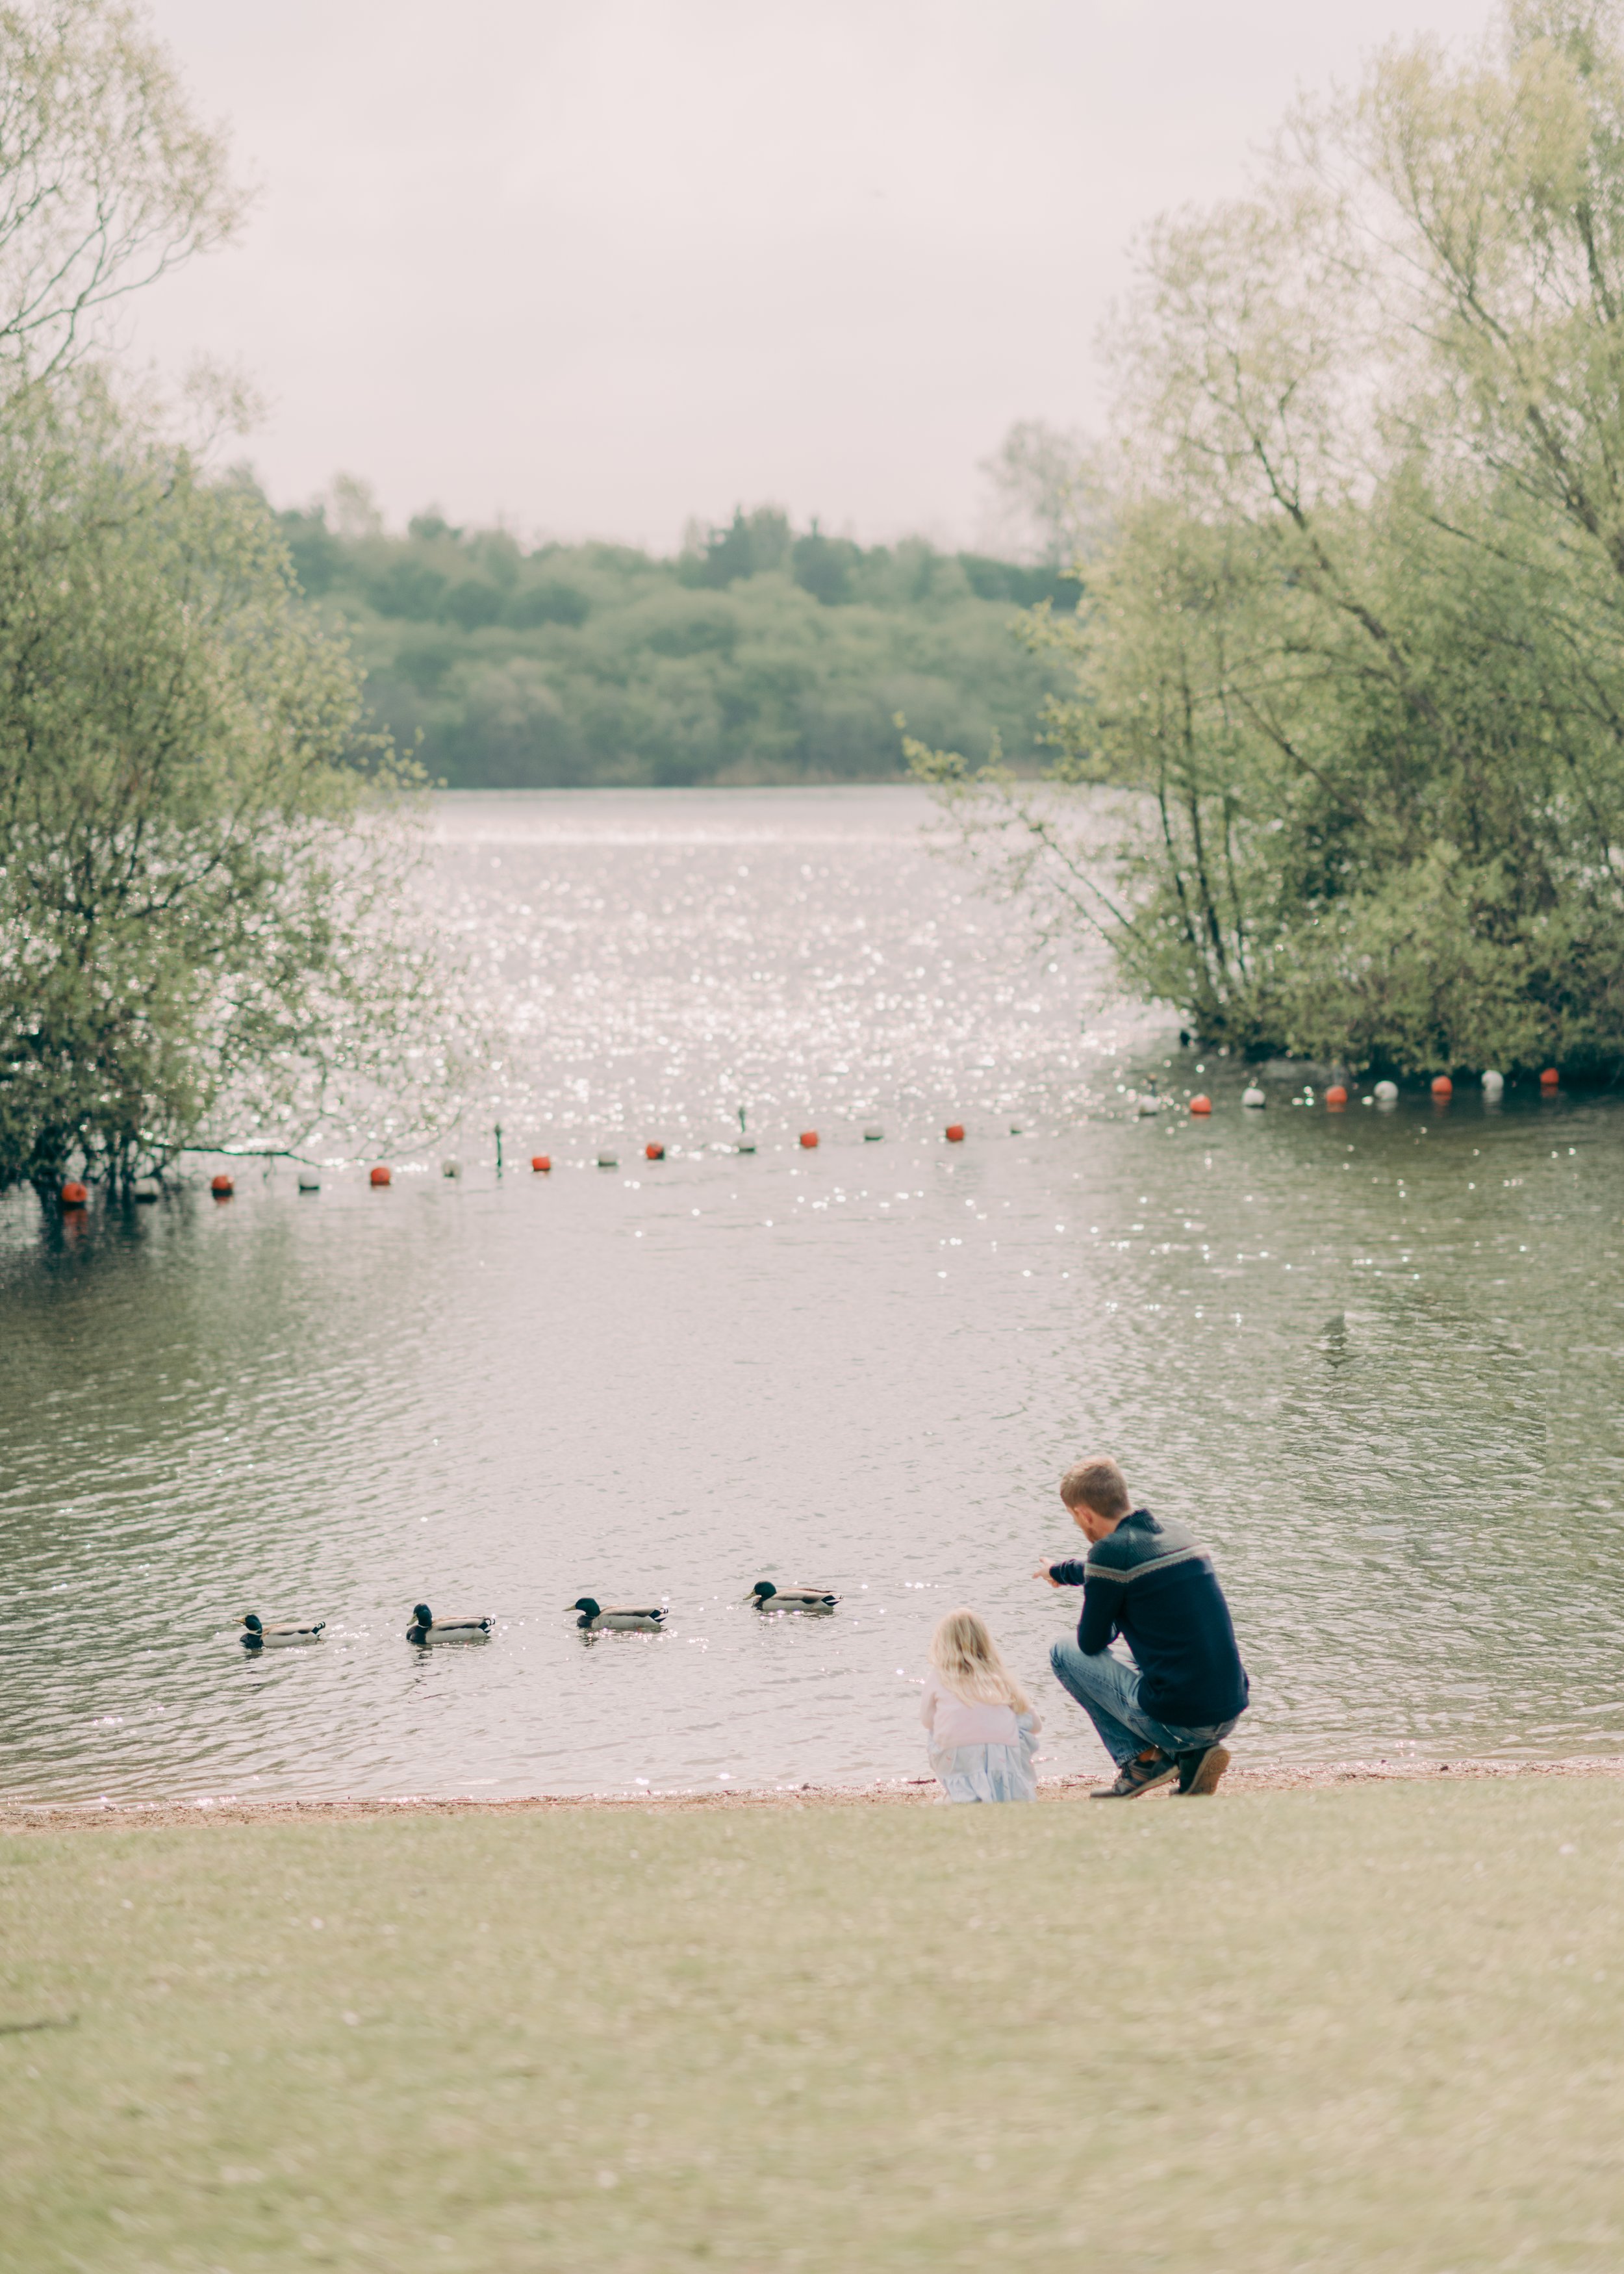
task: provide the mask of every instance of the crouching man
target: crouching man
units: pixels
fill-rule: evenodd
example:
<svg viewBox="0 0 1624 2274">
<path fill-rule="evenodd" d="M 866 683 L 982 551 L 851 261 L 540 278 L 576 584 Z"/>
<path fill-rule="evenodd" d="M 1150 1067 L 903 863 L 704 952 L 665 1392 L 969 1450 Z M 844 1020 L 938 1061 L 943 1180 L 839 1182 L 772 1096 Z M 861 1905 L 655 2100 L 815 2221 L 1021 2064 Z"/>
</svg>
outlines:
<svg viewBox="0 0 1624 2274">
<path fill-rule="evenodd" d="M 1072 1466 L 1061 1483 L 1061 1498 L 1090 1545 L 1085 1558 L 1044 1562 L 1034 1574 L 1054 1586 L 1081 1585 L 1084 1600 L 1077 1637 L 1054 1645 L 1050 1662 L 1060 1683 L 1087 1712 L 1119 1771 L 1114 1783 L 1093 1796 L 1133 1798 L 1176 1781 L 1182 1795 L 1214 1794 L 1231 1758 L 1223 1743 L 1247 1706 L 1249 1692 L 1229 1608 L 1209 1555 L 1186 1527 L 1133 1507 L 1122 1472 L 1113 1458 L 1097 1457 Z M 1108 1648 L 1120 1634 L 1134 1661 L 1127 1665 Z"/>
</svg>

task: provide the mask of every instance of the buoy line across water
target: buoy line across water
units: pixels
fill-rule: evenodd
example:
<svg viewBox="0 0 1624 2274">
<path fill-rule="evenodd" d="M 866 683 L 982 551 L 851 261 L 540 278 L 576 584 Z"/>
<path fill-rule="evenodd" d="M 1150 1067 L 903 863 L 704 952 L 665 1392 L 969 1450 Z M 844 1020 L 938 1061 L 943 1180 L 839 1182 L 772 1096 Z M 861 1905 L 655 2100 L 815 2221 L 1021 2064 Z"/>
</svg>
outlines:
<svg viewBox="0 0 1624 2274">
<path fill-rule="evenodd" d="M 1159 1096 L 1153 1080 L 1147 1095 L 1128 1090 L 1128 1100 L 1137 1117 L 1154 1117 L 1175 1102 Z M 89 1206 L 89 1186 L 70 1177 L 56 1194 L 64 1213 Z M 1362 1103 L 1390 1108 L 1399 1103 L 1399 1084 L 1385 1077 L 1373 1084 Z M 142 1176 L 129 1186 L 133 1201 L 160 1201 L 165 1184 L 156 1176 Z M 1481 1077 L 1485 1103 L 1499 1103 L 1506 1093 L 1506 1074 L 1489 1065 Z M 1454 1077 L 1440 1073 L 1428 1081 L 1428 1093 L 1440 1106 L 1455 1097 Z M 1346 1084 L 1334 1080 L 1323 1093 L 1327 1109 L 1337 1113 L 1352 1101 Z M 220 1168 L 208 1181 L 215 1201 L 229 1201 L 237 1188 L 229 1171 Z M 305 1161 L 298 1170 L 298 1193 L 320 1193 L 320 1171 Z M 1238 1101 L 1253 1113 L 1267 1107 L 1267 1090 L 1250 1081 Z M 387 1189 L 394 1181 L 394 1170 L 385 1162 L 375 1162 L 365 1178 L 373 1189 Z M 1560 1073 L 1554 1065 L 1540 1070 L 1540 1096 L 1550 1099 L 1560 1091 Z M 793 1145 L 805 1153 L 816 1153 L 824 1141 L 818 1129 L 801 1130 Z M 756 1141 L 743 1140 L 738 1144 L 713 1144 L 704 1150 L 737 1156 L 756 1156 Z M 1214 1101 L 1205 1090 L 1190 1097 L 1190 1113 L 1203 1119 L 1214 1112 Z M 941 1131 L 945 1144 L 966 1144 L 970 1133 L 962 1121 L 950 1121 Z M 641 1150 L 645 1162 L 665 1162 L 670 1147 L 651 1136 Z M 619 1169 L 622 1162 L 616 1150 L 604 1148 L 588 1162 L 599 1169 Z M 870 1120 L 859 1131 L 861 1144 L 883 1144 L 885 1129 Z M 531 1153 L 529 1168 L 538 1176 L 552 1176 L 552 1153 Z M 462 1161 L 452 1156 L 438 1165 L 448 1184 L 462 1181 Z M 1291 1103 L 1312 1106 L 1312 1086 Z M 1010 1138 L 1031 1133 L 1012 1121 Z"/>
<path fill-rule="evenodd" d="M 64 1212 L 87 1208 L 91 1194 L 84 1181 L 69 1178 L 58 1189 L 59 1204 Z M 1154 1117 L 1174 1102 L 1156 1094 L 1154 1083 L 1147 1094 L 1128 1093 L 1132 1110 L 1139 1118 Z M 1401 1093 L 1396 1081 L 1387 1077 L 1375 1082 L 1361 1102 L 1388 1109 L 1397 1104 Z M 150 1203 L 162 1198 L 165 1186 L 156 1175 L 138 1178 L 129 1189 L 135 1201 Z M 1479 1078 L 1485 1102 L 1498 1103 L 1506 1092 L 1506 1077 L 1498 1069 L 1486 1069 Z M 304 1195 L 322 1190 L 322 1176 L 315 1165 L 304 1162 L 297 1172 L 297 1189 Z M 1333 1081 L 1322 1094 L 1327 1111 L 1341 1111 L 1352 1101 L 1343 1082 Z M 1429 1081 L 1429 1095 L 1440 1105 L 1453 1099 L 1455 1083 L 1448 1074 L 1439 1074 Z M 217 1201 L 233 1198 L 236 1185 L 229 1172 L 220 1170 L 210 1178 L 209 1191 Z M 1267 1094 L 1254 1081 L 1243 1089 L 1239 1102 L 1246 1109 L 1258 1111 L 1267 1106 Z M 1548 1099 L 1560 1090 L 1560 1069 L 1548 1066 L 1538 1074 L 1539 1096 Z M 825 1141 L 816 1127 L 801 1130 L 791 1148 L 808 1152 L 820 1149 Z M 381 1162 L 370 1167 L 366 1181 L 375 1189 L 387 1189 L 393 1183 L 393 1167 Z M 1188 1114 L 1203 1119 L 1215 1112 L 1214 1100 L 1201 1091 L 1188 1099 Z M 942 1141 L 957 1147 L 969 1141 L 966 1125 L 954 1120 L 942 1127 Z M 713 1144 L 707 1149 L 741 1156 L 756 1156 L 759 1147 L 751 1140 L 732 1144 Z M 669 1148 L 663 1141 L 651 1139 L 643 1143 L 641 1157 L 652 1164 L 667 1160 Z M 619 1153 L 606 1147 L 586 1163 L 601 1170 L 619 1170 Z M 883 1142 L 888 1133 L 876 1123 L 861 1126 L 858 1141 L 866 1145 Z M 550 1153 L 536 1153 L 529 1157 L 532 1173 L 549 1176 L 555 1164 Z M 444 1179 L 461 1181 L 464 1164 L 453 1156 L 440 1163 Z M 1011 1123 L 1007 1133 L 1014 1138 L 1033 1133 Z M 1311 1088 L 1292 1103 L 1312 1103 Z M 1080 1127 L 1091 1117 L 1085 1112 L 1076 1125 Z M 692 1157 L 700 1157 L 706 1148 L 701 1147 Z"/>
</svg>

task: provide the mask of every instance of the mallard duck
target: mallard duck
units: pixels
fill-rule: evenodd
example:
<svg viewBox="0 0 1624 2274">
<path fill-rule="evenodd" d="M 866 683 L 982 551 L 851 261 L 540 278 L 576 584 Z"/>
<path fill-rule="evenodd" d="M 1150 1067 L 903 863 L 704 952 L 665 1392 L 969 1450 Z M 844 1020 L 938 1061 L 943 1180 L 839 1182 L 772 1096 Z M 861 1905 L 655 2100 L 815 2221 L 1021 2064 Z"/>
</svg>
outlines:
<svg viewBox="0 0 1624 2274">
<path fill-rule="evenodd" d="M 820 1612 L 831 1611 L 838 1604 L 839 1595 L 822 1587 L 805 1585 L 778 1587 L 772 1581 L 763 1579 L 755 1584 L 747 1600 L 753 1600 L 758 1608 L 786 1611 Z"/>
<path fill-rule="evenodd" d="M 479 1639 L 489 1634 L 494 1623 L 490 1617 L 478 1617 L 437 1620 L 426 1604 L 419 1602 L 414 1608 L 412 1626 L 407 1630 L 406 1640 L 417 1645 L 447 1642 L 466 1642 Z"/>
<path fill-rule="evenodd" d="M 257 1615 L 250 1613 L 243 1615 L 242 1623 L 244 1631 L 240 1638 L 245 1648 L 254 1652 L 263 1647 L 312 1643 L 318 1640 L 324 1629 L 325 1620 L 308 1624 L 288 1623 L 265 1624 Z"/>
<path fill-rule="evenodd" d="M 575 1623 L 579 1630 L 590 1632 L 605 1630 L 658 1630 L 664 1626 L 667 1614 L 663 1607 L 600 1606 L 595 1599 L 583 1596 L 567 1608 L 580 1614 Z"/>
</svg>

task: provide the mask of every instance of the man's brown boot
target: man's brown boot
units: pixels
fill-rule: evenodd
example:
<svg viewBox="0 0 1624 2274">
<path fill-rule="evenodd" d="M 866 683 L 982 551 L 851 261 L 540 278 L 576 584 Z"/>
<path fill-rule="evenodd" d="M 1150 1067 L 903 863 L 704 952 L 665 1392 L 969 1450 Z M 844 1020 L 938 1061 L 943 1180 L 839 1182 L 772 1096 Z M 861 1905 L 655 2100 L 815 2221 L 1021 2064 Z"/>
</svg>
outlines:
<svg viewBox="0 0 1624 2274">
<path fill-rule="evenodd" d="M 1214 1795 L 1231 1760 L 1229 1751 L 1221 1743 L 1215 1743 L 1181 1754 L 1177 1758 L 1180 1796 L 1202 1796 Z"/>
</svg>

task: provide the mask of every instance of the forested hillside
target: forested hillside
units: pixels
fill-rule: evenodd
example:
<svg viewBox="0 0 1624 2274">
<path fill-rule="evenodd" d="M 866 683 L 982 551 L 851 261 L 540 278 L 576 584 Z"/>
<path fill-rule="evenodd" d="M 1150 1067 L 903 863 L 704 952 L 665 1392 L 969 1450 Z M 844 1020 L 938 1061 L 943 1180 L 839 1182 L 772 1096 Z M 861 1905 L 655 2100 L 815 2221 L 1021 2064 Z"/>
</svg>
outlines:
<svg viewBox="0 0 1624 2274">
<path fill-rule="evenodd" d="M 996 734 L 1011 762 L 1031 760 L 1041 703 L 1060 675 L 1010 636 L 1014 612 L 1043 599 L 1072 610 L 1078 586 L 1051 569 L 936 550 L 921 540 L 868 548 L 810 530 L 799 533 L 773 508 L 742 514 L 670 560 L 606 544 L 523 547 L 505 531 L 456 530 L 432 514 L 414 519 L 406 536 L 338 532 L 322 507 L 280 516 L 304 590 L 350 629 L 374 712 L 436 779 L 458 787 L 876 779 L 903 772 L 896 713 L 906 713 L 910 732 L 981 757 Z"/>
</svg>

